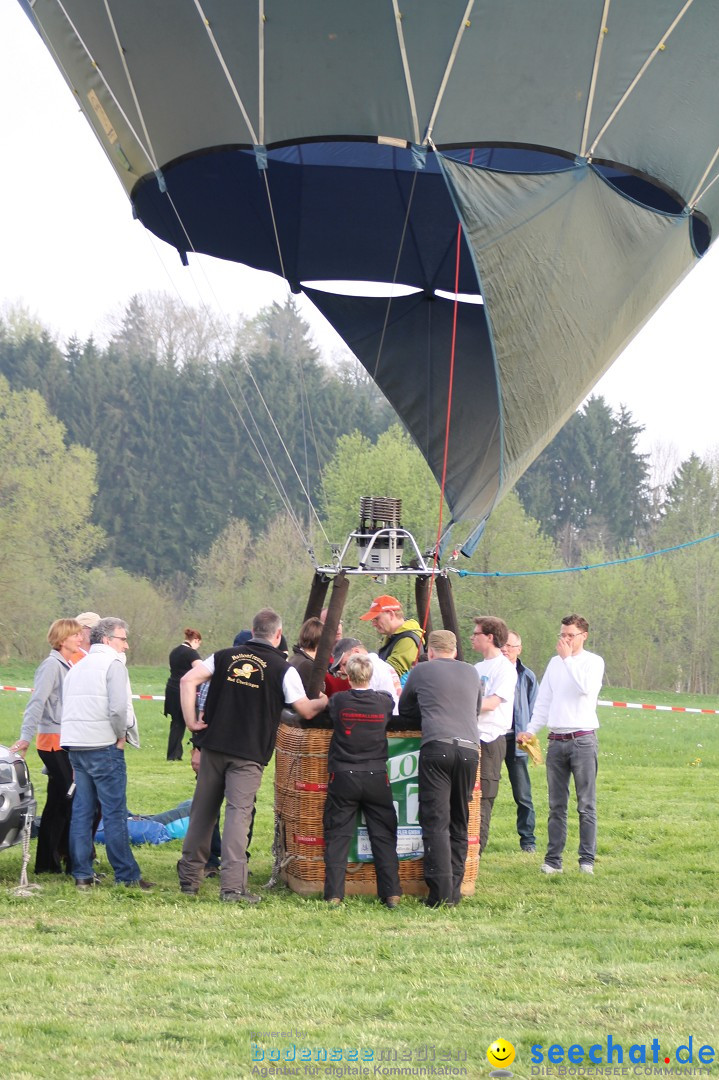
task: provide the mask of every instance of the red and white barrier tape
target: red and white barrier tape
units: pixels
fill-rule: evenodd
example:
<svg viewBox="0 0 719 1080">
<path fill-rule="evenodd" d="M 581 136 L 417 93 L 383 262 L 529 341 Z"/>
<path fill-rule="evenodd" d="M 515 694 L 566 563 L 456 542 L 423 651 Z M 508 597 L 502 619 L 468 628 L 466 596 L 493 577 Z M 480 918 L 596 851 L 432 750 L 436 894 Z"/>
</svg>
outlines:
<svg viewBox="0 0 719 1080">
<path fill-rule="evenodd" d="M 165 699 L 164 695 L 149 695 L 133 694 L 132 696 L 133 700 L 143 700 L 164 701 Z M 32 687 L 11 686 L 3 685 L 0 687 L 0 691 L 32 692 Z"/>
<path fill-rule="evenodd" d="M 600 699 L 597 703 L 599 707 L 622 708 L 680 713 L 687 713 L 711 715 L 719 715 L 719 709 L 705 709 L 694 707 L 690 707 L 641 703 L 634 703 L 618 701 L 609 701 Z M 133 700 L 154 701 L 165 701 L 164 695 L 152 695 L 132 694 Z M 28 687 L 4 686 L 0 686 L 0 691 L 32 692 L 32 688 Z"/>
<path fill-rule="evenodd" d="M 596 703 L 600 706 L 616 708 L 624 708 L 657 711 L 663 711 L 683 713 L 690 713 L 714 715 L 719 715 L 719 710 L 715 709 L 703 709 L 695 707 L 688 707 L 667 705 L 640 703 L 632 703 L 616 701 L 610 701 L 600 700 Z"/>
</svg>

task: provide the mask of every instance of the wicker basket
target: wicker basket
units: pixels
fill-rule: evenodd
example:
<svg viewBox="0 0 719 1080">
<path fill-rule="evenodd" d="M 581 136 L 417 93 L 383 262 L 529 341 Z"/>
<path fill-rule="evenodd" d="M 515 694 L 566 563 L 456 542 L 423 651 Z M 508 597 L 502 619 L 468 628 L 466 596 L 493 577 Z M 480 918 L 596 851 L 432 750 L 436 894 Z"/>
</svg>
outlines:
<svg viewBox="0 0 719 1080">
<path fill-rule="evenodd" d="M 323 833 L 322 820 L 328 778 L 327 755 L 332 732 L 326 729 L 304 728 L 281 723 L 277 738 L 275 776 L 275 810 L 282 846 L 282 879 L 292 891 L 305 895 L 321 893 L 324 885 Z M 469 846 L 462 891 L 465 896 L 473 895 L 479 864 L 479 827 L 480 807 L 478 775 L 469 815 Z M 376 881 L 373 863 L 351 862 L 347 864 L 346 895 L 376 894 Z M 423 859 L 400 859 L 399 868 L 400 882 L 405 895 L 427 895 L 423 873 Z M 417 731 L 388 732 L 388 738 L 417 738 Z"/>
</svg>

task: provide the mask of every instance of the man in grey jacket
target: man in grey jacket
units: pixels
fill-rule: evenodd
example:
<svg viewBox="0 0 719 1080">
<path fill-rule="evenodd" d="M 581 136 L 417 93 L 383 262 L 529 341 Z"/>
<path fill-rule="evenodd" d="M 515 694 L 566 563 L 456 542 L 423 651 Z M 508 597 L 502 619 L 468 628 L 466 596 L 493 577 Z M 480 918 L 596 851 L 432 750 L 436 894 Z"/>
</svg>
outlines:
<svg viewBox="0 0 719 1080">
<path fill-rule="evenodd" d="M 512 729 L 506 735 L 505 763 L 517 809 L 516 823 L 521 850 L 530 853 L 536 852 L 535 824 L 536 820 L 528 768 L 528 755 L 517 745 L 517 736 L 526 731 L 530 721 L 538 688 L 538 681 L 534 672 L 521 662 L 522 640 L 517 631 L 509 630 L 507 641 L 500 651 L 516 667 L 517 675 L 513 712 Z"/>
<path fill-rule="evenodd" d="M 148 889 L 153 886 L 142 878 L 140 868 L 131 852 L 127 824 L 125 741 L 139 745 L 125 655 L 129 646 L 127 623 L 113 616 L 101 620 L 91 631 L 89 652 L 86 658 L 68 672 L 63 689 L 63 709 L 61 727 L 61 746 L 68 750 L 76 784 L 70 831 L 70 849 L 71 871 L 79 889 L 91 888 L 95 879 L 92 865 L 93 821 L 97 800 L 102 805 L 107 855 L 115 874 L 115 883 Z"/>
<path fill-rule="evenodd" d="M 423 836 L 424 856 L 424 875 L 430 892 L 425 902 L 429 907 L 454 906 L 460 902 L 467 855 L 469 804 L 475 784 L 479 760 L 478 716 L 481 703 L 481 683 L 475 668 L 456 659 L 456 637 L 451 631 L 437 630 L 430 633 L 428 639 L 428 663 L 419 664 L 411 670 L 399 701 L 399 719 L 406 719 L 408 728 L 420 718 L 422 730 L 418 779 L 419 791 L 419 813 Z"/>
</svg>

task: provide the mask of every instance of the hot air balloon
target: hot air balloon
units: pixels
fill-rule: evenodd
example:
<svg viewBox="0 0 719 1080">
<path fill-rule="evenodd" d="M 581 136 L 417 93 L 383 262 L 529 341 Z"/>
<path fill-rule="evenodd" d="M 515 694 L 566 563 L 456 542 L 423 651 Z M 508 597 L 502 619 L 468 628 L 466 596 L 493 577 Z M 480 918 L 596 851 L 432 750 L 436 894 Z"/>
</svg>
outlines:
<svg viewBox="0 0 719 1080">
<path fill-rule="evenodd" d="M 276 273 L 307 295 L 331 322 L 386 394 L 439 479 L 446 461 L 446 496 L 455 520 L 484 520 L 647 319 L 708 248 L 719 219 L 719 113 L 717 109 L 719 6 L 707 0 L 310 0 L 113 0 L 91 5 L 81 0 L 21 0 L 56 60 L 143 223 L 182 254 L 202 252 Z M 412 288 L 403 296 L 341 295 L 331 282 L 383 282 Z"/>
</svg>

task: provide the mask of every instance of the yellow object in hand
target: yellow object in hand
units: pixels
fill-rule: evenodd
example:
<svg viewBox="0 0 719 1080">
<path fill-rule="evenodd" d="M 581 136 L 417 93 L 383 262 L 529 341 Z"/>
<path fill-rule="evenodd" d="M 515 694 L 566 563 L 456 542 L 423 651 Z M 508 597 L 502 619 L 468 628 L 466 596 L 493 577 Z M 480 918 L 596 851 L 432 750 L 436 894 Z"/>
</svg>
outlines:
<svg viewBox="0 0 719 1080">
<path fill-rule="evenodd" d="M 541 748 L 538 739 L 536 735 L 532 735 L 521 742 L 521 748 L 528 753 L 534 765 L 542 765 L 543 759 Z"/>
</svg>

